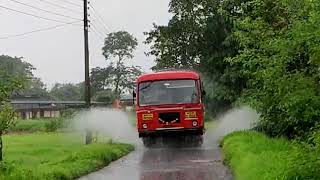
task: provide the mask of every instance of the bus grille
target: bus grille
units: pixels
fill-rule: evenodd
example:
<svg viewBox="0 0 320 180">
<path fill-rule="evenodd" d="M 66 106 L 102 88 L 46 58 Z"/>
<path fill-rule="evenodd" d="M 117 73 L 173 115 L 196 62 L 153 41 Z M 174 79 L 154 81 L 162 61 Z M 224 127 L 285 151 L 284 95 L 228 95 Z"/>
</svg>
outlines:
<svg viewBox="0 0 320 180">
<path fill-rule="evenodd" d="M 180 123 L 180 113 L 174 112 L 170 113 L 159 113 L 159 120 L 160 124 L 175 123 Z"/>
</svg>

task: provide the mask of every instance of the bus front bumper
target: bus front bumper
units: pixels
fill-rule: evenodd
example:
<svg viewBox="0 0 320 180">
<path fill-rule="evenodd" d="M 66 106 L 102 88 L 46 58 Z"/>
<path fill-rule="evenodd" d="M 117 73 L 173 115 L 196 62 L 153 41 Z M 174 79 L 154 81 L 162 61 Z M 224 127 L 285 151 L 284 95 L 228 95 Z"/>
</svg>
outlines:
<svg viewBox="0 0 320 180">
<path fill-rule="evenodd" d="M 139 132 L 139 137 L 162 136 L 176 136 L 193 135 L 203 135 L 204 133 L 204 128 L 194 128 L 188 129 L 181 127 L 175 127 L 173 128 L 158 128 L 155 130 L 149 131 L 151 130 L 144 130 Z"/>
</svg>

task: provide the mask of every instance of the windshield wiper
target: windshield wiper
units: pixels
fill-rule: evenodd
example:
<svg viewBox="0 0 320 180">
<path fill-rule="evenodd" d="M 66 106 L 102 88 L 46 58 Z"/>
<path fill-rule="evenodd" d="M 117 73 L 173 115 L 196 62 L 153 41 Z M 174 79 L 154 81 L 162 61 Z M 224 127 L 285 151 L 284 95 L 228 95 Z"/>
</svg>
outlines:
<svg viewBox="0 0 320 180">
<path fill-rule="evenodd" d="M 154 84 L 154 81 L 150 82 L 149 83 L 149 84 L 144 87 L 138 90 L 140 91 L 144 90 L 150 87 L 153 82 Z"/>
</svg>

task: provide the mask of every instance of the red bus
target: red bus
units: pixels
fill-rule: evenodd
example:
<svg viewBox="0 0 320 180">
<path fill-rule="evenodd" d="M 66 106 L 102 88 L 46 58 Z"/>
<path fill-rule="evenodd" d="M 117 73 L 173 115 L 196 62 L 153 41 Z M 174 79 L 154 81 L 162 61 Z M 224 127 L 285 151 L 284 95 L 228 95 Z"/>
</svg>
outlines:
<svg viewBox="0 0 320 180">
<path fill-rule="evenodd" d="M 136 92 L 134 92 L 134 98 L 136 98 L 136 104 L 137 126 L 139 137 L 142 139 L 145 146 L 149 146 L 158 142 L 157 137 L 161 137 L 162 141 L 164 137 L 182 137 L 187 141 L 201 145 L 203 140 L 202 136 L 204 133 L 204 109 L 203 98 L 205 94 L 199 73 L 191 71 L 167 71 L 165 72 L 159 72 L 142 75 L 137 80 L 137 85 Z"/>
</svg>

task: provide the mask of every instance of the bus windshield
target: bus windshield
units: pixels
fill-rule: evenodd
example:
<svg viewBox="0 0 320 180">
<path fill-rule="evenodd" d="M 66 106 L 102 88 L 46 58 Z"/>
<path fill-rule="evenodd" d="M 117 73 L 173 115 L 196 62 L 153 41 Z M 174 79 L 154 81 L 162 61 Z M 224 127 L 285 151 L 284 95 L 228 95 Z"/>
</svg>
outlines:
<svg viewBox="0 0 320 180">
<path fill-rule="evenodd" d="M 167 80 L 163 81 L 153 81 L 143 82 L 139 84 L 139 106 L 158 105 L 181 104 L 199 103 L 200 99 L 199 98 L 199 93 L 196 84 L 196 80 Z"/>
</svg>

